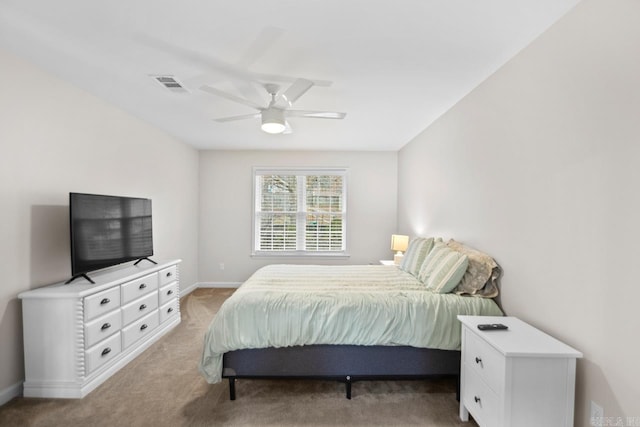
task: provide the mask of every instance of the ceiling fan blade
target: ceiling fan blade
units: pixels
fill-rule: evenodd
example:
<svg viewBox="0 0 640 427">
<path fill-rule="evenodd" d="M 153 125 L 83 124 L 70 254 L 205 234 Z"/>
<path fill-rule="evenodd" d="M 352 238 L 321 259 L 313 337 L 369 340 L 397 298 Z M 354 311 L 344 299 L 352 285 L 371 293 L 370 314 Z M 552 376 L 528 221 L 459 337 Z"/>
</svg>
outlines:
<svg viewBox="0 0 640 427">
<path fill-rule="evenodd" d="M 226 78 L 229 80 L 239 93 L 241 93 L 245 100 L 257 100 L 261 99 L 261 95 L 252 83 L 253 80 L 247 80 L 240 77 L 239 79 L 227 73 Z M 208 73 L 188 78 L 182 81 L 184 86 L 188 88 L 200 88 L 203 86 L 209 86 L 225 79 L 224 76 L 216 76 L 212 73 Z"/>
<path fill-rule="evenodd" d="M 298 99 L 311 88 L 314 84 L 312 81 L 301 78 L 298 79 L 290 86 L 283 92 L 278 95 L 279 100 L 279 104 L 283 104 L 287 107 L 292 106 L 294 102 Z"/>
<path fill-rule="evenodd" d="M 206 85 L 199 87 L 202 91 L 222 97 L 229 100 L 243 104 L 249 106 L 258 110 L 262 110 L 263 107 L 254 102 L 220 90 Z"/>
<path fill-rule="evenodd" d="M 178 46 L 160 39 L 144 34 L 136 34 L 135 39 L 142 44 L 155 50 L 161 51 L 198 65 L 206 69 L 209 75 L 211 73 L 221 74 L 238 78 L 249 79 L 255 79 L 255 76 L 250 72 L 227 62 L 221 60 L 211 55 L 202 53 L 185 47 Z"/>
<path fill-rule="evenodd" d="M 317 111 L 304 110 L 286 110 L 286 115 L 292 117 L 322 118 L 327 119 L 343 119 L 346 117 L 346 113 L 342 112 Z"/>
<path fill-rule="evenodd" d="M 272 26 L 268 26 L 263 29 L 258 36 L 235 64 L 239 68 L 246 70 L 255 62 L 268 51 L 271 46 L 282 36 L 284 30 L 280 28 Z M 256 100 L 261 99 L 260 95 L 253 83 L 256 78 L 250 80 L 244 79 L 232 79 L 233 86 L 247 99 L 252 99 Z"/>
<path fill-rule="evenodd" d="M 284 30 L 280 28 L 272 26 L 268 26 L 263 29 L 258 36 L 235 64 L 238 66 L 246 69 L 259 59 L 263 55 L 267 52 L 270 47 L 283 35 Z"/>
<path fill-rule="evenodd" d="M 257 79 L 266 82 L 282 82 L 293 83 L 300 78 L 297 77 L 282 75 L 277 75 L 265 73 L 253 72 L 249 72 Z M 312 82 L 316 86 L 324 87 L 328 87 L 332 85 L 332 82 L 327 80 L 311 79 L 306 79 Z"/>
<path fill-rule="evenodd" d="M 213 120 L 217 122 L 225 122 L 241 120 L 248 119 L 256 118 L 260 118 L 262 114 L 258 113 L 253 113 L 255 114 L 251 114 L 236 116 L 226 117 L 214 119 Z"/>
</svg>

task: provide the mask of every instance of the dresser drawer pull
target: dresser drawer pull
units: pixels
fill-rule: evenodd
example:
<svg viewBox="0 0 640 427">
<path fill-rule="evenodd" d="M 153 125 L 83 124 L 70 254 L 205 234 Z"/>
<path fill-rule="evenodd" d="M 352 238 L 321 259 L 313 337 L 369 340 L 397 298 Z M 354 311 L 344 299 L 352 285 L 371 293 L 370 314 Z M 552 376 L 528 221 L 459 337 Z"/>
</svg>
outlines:
<svg viewBox="0 0 640 427">
<path fill-rule="evenodd" d="M 139 289 L 141 290 L 146 288 L 147 286 L 147 285 L 143 283 L 144 284 L 140 284 Z"/>
<path fill-rule="evenodd" d="M 172 295 L 173 293 L 172 289 L 171 291 L 170 289 L 168 292 L 167 290 L 167 295 Z"/>
<path fill-rule="evenodd" d="M 481 405 L 481 400 L 478 396 L 474 396 L 474 401 L 480 405 Z"/>
<path fill-rule="evenodd" d="M 477 357 L 476 356 L 475 361 L 477 364 L 481 364 L 482 363 L 482 359 Z"/>
<path fill-rule="evenodd" d="M 101 330 L 105 330 L 110 328 L 111 326 L 111 324 L 110 323 L 106 323 L 102 325 Z"/>
<path fill-rule="evenodd" d="M 166 275 L 166 277 L 171 277 L 172 275 L 172 273 L 171 272 L 167 272 Z"/>
<path fill-rule="evenodd" d="M 101 300 L 100 304 L 103 305 L 110 303 L 110 299 L 109 298 L 105 298 Z"/>
<path fill-rule="evenodd" d="M 147 329 L 148 325 L 146 324 L 144 324 L 140 326 L 140 330 L 142 331 L 146 329 Z"/>
<path fill-rule="evenodd" d="M 111 352 L 111 348 L 109 347 L 108 347 L 104 349 L 101 354 L 103 356 L 105 356 Z"/>
<path fill-rule="evenodd" d="M 173 312 L 173 308 L 169 307 L 171 308 L 168 308 L 167 313 L 169 313 Z"/>
<path fill-rule="evenodd" d="M 147 305 L 146 304 L 142 304 L 141 306 L 140 304 L 139 310 L 141 311 L 147 308 Z"/>
</svg>

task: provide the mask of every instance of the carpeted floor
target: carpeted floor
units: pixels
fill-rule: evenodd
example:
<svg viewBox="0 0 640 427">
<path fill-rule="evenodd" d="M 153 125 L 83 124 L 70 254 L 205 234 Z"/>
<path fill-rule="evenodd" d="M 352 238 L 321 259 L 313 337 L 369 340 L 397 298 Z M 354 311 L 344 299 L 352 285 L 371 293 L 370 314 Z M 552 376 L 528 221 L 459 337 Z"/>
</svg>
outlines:
<svg viewBox="0 0 640 427">
<path fill-rule="evenodd" d="M 344 384 L 332 381 L 260 380 L 242 380 L 237 383 L 237 401 L 228 401 L 228 383 L 207 384 L 197 371 L 204 333 L 211 319 L 225 299 L 232 293 L 234 289 L 198 289 L 181 300 L 182 320 L 181 324 L 86 397 L 78 400 L 54 399 L 16 398 L 0 408 L 0 426 L 223 426 L 227 425 L 266 426 L 338 426 L 342 425 L 365 426 L 476 426 L 475 422 L 461 423 L 458 417 L 458 403 L 455 398 L 455 379 L 437 379 L 426 381 L 389 381 L 357 382 L 353 384 L 351 401 L 345 398 Z"/>
</svg>

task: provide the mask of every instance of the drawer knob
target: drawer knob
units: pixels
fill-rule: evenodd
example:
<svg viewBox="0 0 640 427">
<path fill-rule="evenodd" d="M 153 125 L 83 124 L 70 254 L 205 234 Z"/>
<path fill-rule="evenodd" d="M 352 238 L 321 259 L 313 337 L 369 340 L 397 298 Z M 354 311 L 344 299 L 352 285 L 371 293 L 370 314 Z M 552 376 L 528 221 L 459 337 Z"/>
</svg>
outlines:
<svg viewBox="0 0 640 427">
<path fill-rule="evenodd" d="M 146 329 L 147 329 L 148 325 L 146 324 L 144 324 L 140 326 L 140 330 L 142 331 Z"/>
<path fill-rule="evenodd" d="M 141 306 L 140 304 L 139 310 L 143 310 L 147 308 L 147 305 L 146 304 L 142 304 Z"/>
<path fill-rule="evenodd" d="M 101 300 L 100 304 L 103 305 L 110 303 L 110 299 L 109 298 L 105 298 Z"/>
<path fill-rule="evenodd" d="M 147 285 L 143 283 L 144 284 L 140 284 L 139 289 L 141 289 L 141 290 L 146 288 L 147 286 Z"/>
<path fill-rule="evenodd" d="M 477 364 L 481 364 L 482 363 L 482 359 L 478 357 L 477 358 L 476 356 L 475 361 Z"/>
<path fill-rule="evenodd" d="M 111 326 L 111 324 L 110 323 L 106 323 L 102 325 L 101 330 L 105 330 L 110 328 Z"/>
<path fill-rule="evenodd" d="M 109 347 L 108 347 L 104 349 L 101 354 L 103 356 L 105 356 L 111 352 L 111 348 Z"/>
<path fill-rule="evenodd" d="M 474 396 L 474 399 L 476 403 L 481 404 L 481 400 L 478 396 Z"/>
<path fill-rule="evenodd" d="M 173 312 L 173 308 L 171 306 L 169 309 L 168 307 L 167 313 L 169 313 Z"/>
<path fill-rule="evenodd" d="M 172 290 L 168 290 L 167 293 L 167 295 L 172 295 L 173 293 L 173 291 Z"/>
<path fill-rule="evenodd" d="M 172 275 L 172 273 L 171 272 L 167 272 L 166 275 L 166 277 L 171 277 Z"/>
</svg>

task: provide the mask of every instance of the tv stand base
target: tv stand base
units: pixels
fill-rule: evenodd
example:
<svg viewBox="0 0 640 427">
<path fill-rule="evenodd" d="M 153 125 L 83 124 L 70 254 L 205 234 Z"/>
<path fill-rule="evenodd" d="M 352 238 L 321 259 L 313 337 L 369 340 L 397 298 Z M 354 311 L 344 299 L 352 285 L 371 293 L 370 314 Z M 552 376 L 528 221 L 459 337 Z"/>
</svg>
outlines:
<svg viewBox="0 0 640 427">
<path fill-rule="evenodd" d="M 144 260 L 146 260 L 154 264 L 157 264 L 157 262 L 156 262 L 151 259 L 147 257 L 143 257 L 139 259 L 132 265 L 137 265 L 139 263 Z"/>
<path fill-rule="evenodd" d="M 84 273 L 80 274 L 75 275 L 64 283 L 65 284 L 69 284 L 78 278 L 83 277 L 92 284 L 95 284 L 95 282 L 88 276 Z"/>
</svg>

